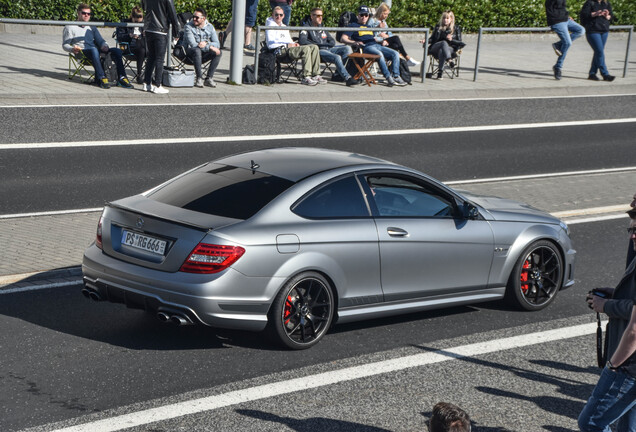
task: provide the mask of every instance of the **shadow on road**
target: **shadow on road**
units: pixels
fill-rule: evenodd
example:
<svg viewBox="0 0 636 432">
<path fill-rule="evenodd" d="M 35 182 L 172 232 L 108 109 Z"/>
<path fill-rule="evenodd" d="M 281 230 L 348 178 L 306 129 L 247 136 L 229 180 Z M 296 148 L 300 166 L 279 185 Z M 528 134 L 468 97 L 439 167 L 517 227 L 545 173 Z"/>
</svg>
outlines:
<svg viewBox="0 0 636 432">
<path fill-rule="evenodd" d="M 314 417 L 306 419 L 302 419 L 286 417 L 282 417 L 274 414 L 256 410 L 239 409 L 235 411 L 242 415 L 269 422 L 278 423 L 299 432 L 322 432 L 326 431 L 333 432 L 349 432 L 353 431 L 360 432 L 390 432 L 389 430 L 372 426 L 369 426 L 358 423 L 320 417 Z"/>
</svg>

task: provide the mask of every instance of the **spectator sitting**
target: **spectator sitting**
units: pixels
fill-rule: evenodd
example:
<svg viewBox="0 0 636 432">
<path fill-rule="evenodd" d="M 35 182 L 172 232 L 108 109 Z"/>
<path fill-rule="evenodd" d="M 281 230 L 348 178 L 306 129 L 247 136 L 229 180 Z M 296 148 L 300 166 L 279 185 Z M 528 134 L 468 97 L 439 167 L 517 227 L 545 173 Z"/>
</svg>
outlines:
<svg viewBox="0 0 636 432">
<path fill-rule="evenodd" d="M 117 85 L 126 88 L 133 88 L 133 85 L 128 80 L 122 60 L 122 51 L 117 48 L 109 48 L 107 44 L 95 26 L 73 25 L 68 25 L 64 27 L 63 36 L 63 49 L 71 54 L 76 55 L 81 52 L 91 63 L 95 69 L 96 81 L 102 89 L 106 89 L 110 88 L 109 82 L 105 75 L 103 68 L 100 61 L 100 52 L 106 53 L 110 52 L 113 60 L 117 68 L 118 76 Z M 80 3 L 77 8 L 77 13 L 78 21 L 89 22 L 92 14 L 90 6 L 84 3 Z"/>
<path fill-rule="evenodd" d="M 470 432 L 471 428 L 469 415 L 467 413 L 457 406 L 446 402 L 439 402 L 434 406 L 429 425 L 429 432 Z"/>
<path fill-rule="evenodd" d="M 429 54 L 437 58 L 439 66 L 437 79 L 443 79 L 443 72 L 446 65 L 446 61 L 454 56 L 457 50 L 462 48 L 465 44 L 461 40 L 461 33 L 459 28 L 455 23 L 455 17 L 453 12 L 449 10 L 442 13 L 440 20 L 434 29 L 429 41 Z M 425 43 L 422 39 L 421 43 Z"/>
<path fill-rule="evenodd" d="M 329 32 L 322 30 L 301 30 L 299 37 L 299 42 L 301 46 L 310 45 L 314 45 L 318 46 L 321 60 L 334 63 L 339 77 L 346 82 L 347 86 L 357 85 L 358 81 L 349 74 L 344 65 L 348 56 L 352 51 L 350 47 L 345 45 L 335 47 L 336 42 Z M 323 27 L 323 12 L 321 8 L 316 7 L 311 10 L 310 20 L 303 22 L 302 26 Z"/>
<path fill-rule="evenodd" d="M 400 65 L 398 52 L 388 47 L 388 43 L 385 39 L 379 44 L 375 39 L 373 31 L 369 30 L 362 30 L 362 29 L 368 29 L 367 23 L 369 18 L 370 12 L 368 7 L 363 5 L 359 7 L 356 23 L 350 23 L 349 27 L 360 28 L 361 30 L 348 32 L 342 34 L 341 41 L 347 45 L 351 45 L 353 49 L 357 49 L 362 48 L 364 53 L 379 55 L 380 57 L 377 61 L 383 74 L 387 81 L 388 86 L 405 86 L 408 84 L 401 79 L 399 67 Z M 391 71 L 388 69 L 385 58 L 391 61 Z"/>
<path fill-rule="evenodd" d="M 319 50 L 317 45 L 307 45 L 301 46 L 292 39 L 288 30 L 267 30 L 266 35 L 267 45 L 270 50 L 274 50 L 282 55 L 286 54 L 293 59 L 303 59 L 302 79 L 301 83 L 307 85 L 313 86 L 319 83 L 324 84 L 328 82 L 320 76 L 320 59 Z M 270 26 L 287 27 L 283 23 L 284 12 L 282 8 L 277 6 L 272 10 L 272 16 L 267 19 L 266 26 Z"/>
<path fill-rule="evenodd" d="M 420 63 L 407 54 L 403 46 L 399 37 L 391 32 L 380 31 L 375 33 L 375 38 L 376 42 L 381 43 L 385 40 L 388 42 L 388 47 L 398 51 L 403 58 L 407 61 L 408 66 L 414 67 L 419 65 Z M 380 28 L 388 28 L 386 21 L 391 11 L 390 7 L 388 6 L 386 2 L 382 2 L 376 10 L 375 17 L 370 17 L 368 23 L 369 27 Z"/>
<path fill-rule="evenodd" d="M 221 53 L 219 41 L 215 30 L 212 24 L 207 21 L 207 12 L 202 8 L 197 8 L 194 12 L 192 20 L 185 25 L 184 32 L 184 45 L 187 57 L 192 61 L 195 69 L 196 78 L 195 87 L 204 87 L 204 81 L 202 71 L 202 64 L 208 61 L 211 61 L 205 81 L 205 85 L 212 87 L 216 87 L 213 77 L 221 58 Z"/>
<path fill-rule="evenodd" d="M 137 67 L 137 84 L 143 84 L 143 79 L 142 74 L 143 66 L 146 55 L 146 43 L 141 27 L 117 27 L 116 32 L 116 38 L 119 43 L 128 43 L 130 53 L 134 56 Z M 134 6 L 131 12 L 130 18 L 122 22 L 143 23 L 143 11 L 139 6 Z"/>
</svg>

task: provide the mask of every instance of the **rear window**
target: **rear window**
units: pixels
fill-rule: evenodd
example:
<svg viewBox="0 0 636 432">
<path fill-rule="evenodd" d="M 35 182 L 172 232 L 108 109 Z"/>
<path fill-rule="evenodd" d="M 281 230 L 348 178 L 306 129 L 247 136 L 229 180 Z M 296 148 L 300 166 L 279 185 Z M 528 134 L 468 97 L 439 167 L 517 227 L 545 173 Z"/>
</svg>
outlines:
<svg viewBox="0 0 636 432">
<path fill-rule="evenodd" d="M 291 186 L 294 182 L 274 176 L 257 172 L 251 170 L 216 164 L 209 164 L 173 181 L 148 195 L 149 199 L 174 206 L 203 213 L 238 219 L 247 219 L 255 214 L 276 197 Z"/>
</svg>

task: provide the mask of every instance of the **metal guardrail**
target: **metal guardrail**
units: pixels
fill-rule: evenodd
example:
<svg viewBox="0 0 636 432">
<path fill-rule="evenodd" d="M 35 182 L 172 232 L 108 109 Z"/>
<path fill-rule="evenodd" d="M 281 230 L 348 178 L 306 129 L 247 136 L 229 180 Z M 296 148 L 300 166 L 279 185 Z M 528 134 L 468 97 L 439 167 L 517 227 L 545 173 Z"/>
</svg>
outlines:
<svg viewBox="0 0 636 432">
<path fill-rule="evenodd" d="M 479 60 L 481 47 L 482 35 L 485 32 L 548 32 L 552 31 L 550 27 L 515 28 L 501 27 L 480 27 L 478 37 L 473 81 L 477 81 L 479 66 Z M 617 30 L 629 30 L 629 34 L 626 49 L 623 71 L 623 78 L 627 77 L 627 70 L 629 62 L 629 54 L 634 25 L 620 25 L 618 26 L 610 26 L 610 31 Z"/>
<path fill-rule="evenodd" d="M 89 21 L 88 23 L 83 21 L 69 21 L 47 20 L 14 19 L 8 18 L 0 18 L 0 23 L 17 24 L 46 25 L 55 25 L 59 26 L 74 25 L 87 25 L 99 27 L 143 27 L 144 23 L 135 23 L 113 22 Z"/>
<path fill-rule="evenodd" d="M 428 52 L 428 46 L 429 28 L 382 28 L 381 32 L 390 32 L 397 33 L 401 32 L 420 33 L 424 33 L 423 56 L 420 70 L 422 83 L 424 82 L 426 61 Z M 313 31 L 317 30 L 350 32 L 357 31 L 355 27 L 324 27 L 302 26 L 287 26 L 282 28 L 282 29 L 292 31 L 309 30 Z M 280 26 L 257 26 L 255 45 L 256 50 L 254 63 L 255 79 L 257 82 L 258 78 L 258 61 L 260 49 L 260 43 L 261 31 L 272 30 L 281 30 Z M 380 31 L 380 28 L 367 28 L 372 31 Z"/>
</svg>

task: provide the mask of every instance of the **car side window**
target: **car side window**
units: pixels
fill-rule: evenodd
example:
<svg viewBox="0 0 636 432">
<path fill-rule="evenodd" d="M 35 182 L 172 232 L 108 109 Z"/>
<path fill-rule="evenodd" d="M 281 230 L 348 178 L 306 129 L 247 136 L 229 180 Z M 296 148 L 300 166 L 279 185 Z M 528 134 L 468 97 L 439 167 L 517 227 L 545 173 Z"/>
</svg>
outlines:
<svg viewBox="0 0 636 432">
<path fill-rule="evenodd" d="M 292 211 L 300 216 L 313 219 L 370 217 L 369 211 L 360 187 L 356 179 L 352 176 L 348 176 L 320 187 L 293 207 Z"/>
<path fill-rule="evenodd" d="M 367 182 L 371 190 L 373 199 L 381 217 L 436 217 L 440 218 L 453 217 L 453 205 L 451 199 L 426 183 L 400 176 L 367 176 Z"/>
</svg>

